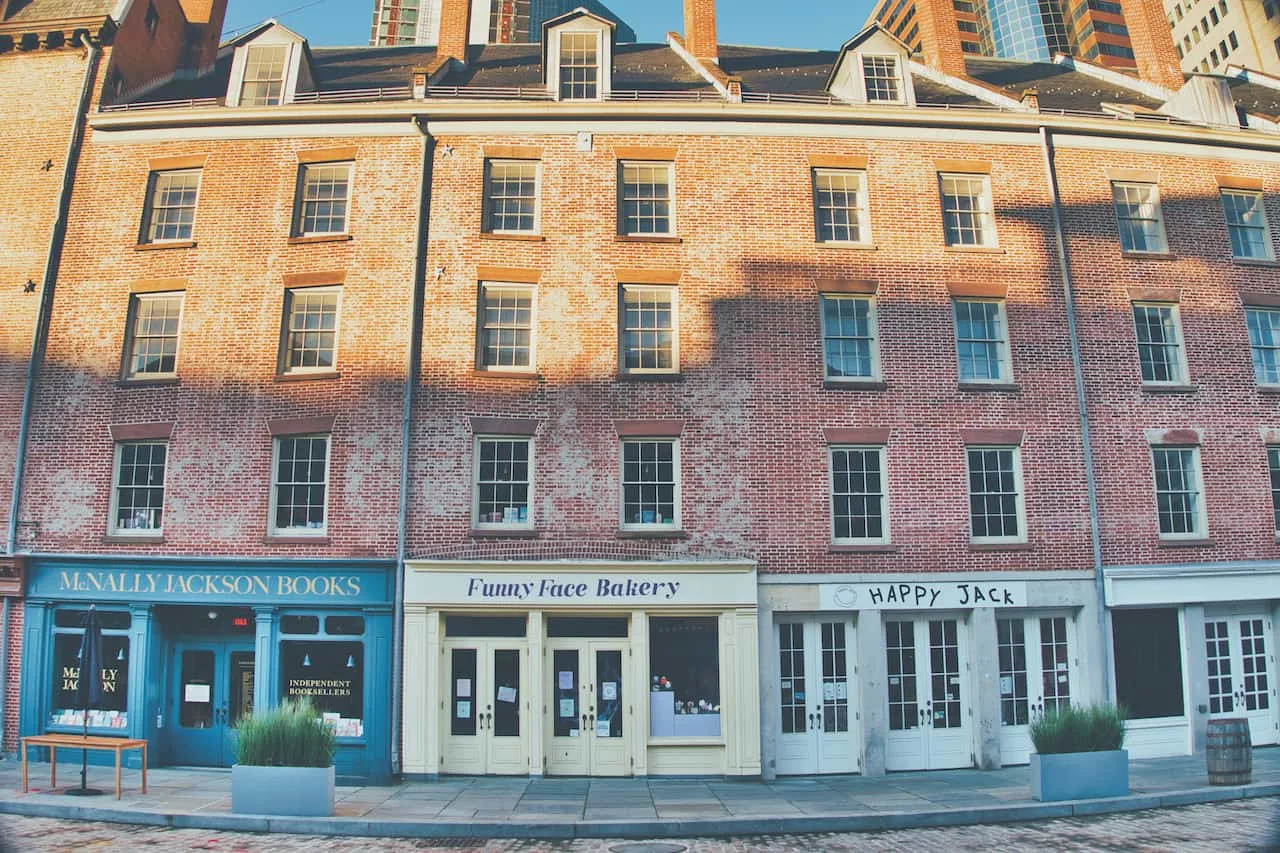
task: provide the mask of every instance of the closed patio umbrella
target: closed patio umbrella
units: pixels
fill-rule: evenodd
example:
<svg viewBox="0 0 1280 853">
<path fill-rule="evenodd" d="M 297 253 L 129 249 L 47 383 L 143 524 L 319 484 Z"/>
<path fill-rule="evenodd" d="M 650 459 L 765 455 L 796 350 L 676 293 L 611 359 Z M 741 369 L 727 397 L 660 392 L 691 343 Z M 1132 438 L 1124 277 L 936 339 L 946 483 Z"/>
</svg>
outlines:
<svg viewBox="0 0 1280 853">
<path fill-rule="evenodd" d="M 77 704 L 83 715 L 83 734 L 87 739 L 89 711 L 101 704 L 103 697 L 101 672 L 103 668 L 102 636 L 100 619 L 95 605 L 90 605 L 83 622 L 83 635 L 79 655 L 79 674 L 77 686 Z M 81 787 L 67 790 L 70 795 L 86 796 L 100 795 L 103 791 L 87 787 L 87 748 L 82 753 Z"/>
</svg>

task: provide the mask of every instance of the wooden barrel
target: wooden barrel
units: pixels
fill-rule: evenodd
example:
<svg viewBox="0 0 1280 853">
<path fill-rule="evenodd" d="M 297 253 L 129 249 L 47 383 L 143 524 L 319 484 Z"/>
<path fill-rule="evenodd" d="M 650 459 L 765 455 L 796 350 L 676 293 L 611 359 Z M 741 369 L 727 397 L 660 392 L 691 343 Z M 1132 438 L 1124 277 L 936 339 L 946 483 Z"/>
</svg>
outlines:
<svg viewBox="0 0 1280 853">
<path fill-rule="evenodd" d="M 1220 718 L 1208 720 L 1206 747 L 1206 758 L 1209 783 L 1213 785 L 1242 785 L 1251 783 L 1252 767 L 1251 737 L 1248 720 L 1244 718 Z"/>
</svg>

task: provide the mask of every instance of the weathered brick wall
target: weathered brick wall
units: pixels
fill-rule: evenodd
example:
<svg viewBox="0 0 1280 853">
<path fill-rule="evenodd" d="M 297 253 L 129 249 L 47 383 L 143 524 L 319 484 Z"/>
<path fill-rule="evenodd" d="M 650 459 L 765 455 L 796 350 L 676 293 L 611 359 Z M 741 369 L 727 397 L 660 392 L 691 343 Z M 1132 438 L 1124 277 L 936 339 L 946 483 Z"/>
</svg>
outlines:
<svg viewBox="0 0 1280 853">
<path fill-rule="evenodd" d="M 22 644 L 24 617 L 23 602 L 19 599 L 15 599 L 11 602 L 9 616 L 9 631 L 5 644 L 4 653 L 8 661 L 7 692 L 4 698 L 3 742 L 0 748 L 7 753 L 17 750 L 22 667 Z"/>
<path fill-rule="evenodd" d="M 168 78 L 183 63 L 187 24 L 186 18 L 178 0 L 141 0 L 130 5 L 128 15 L 120 24 L 114 39 L 113 63 L 108 71 L 117 71 L 124 77 L 124 92 L 138 91 Z M 154 5 L 159 17 L 154 36 L 147 28 L 145 20 L 149 2 Z M 216 41 L 218 34 L 213 32 L 209 37 Z"/>
</svg>

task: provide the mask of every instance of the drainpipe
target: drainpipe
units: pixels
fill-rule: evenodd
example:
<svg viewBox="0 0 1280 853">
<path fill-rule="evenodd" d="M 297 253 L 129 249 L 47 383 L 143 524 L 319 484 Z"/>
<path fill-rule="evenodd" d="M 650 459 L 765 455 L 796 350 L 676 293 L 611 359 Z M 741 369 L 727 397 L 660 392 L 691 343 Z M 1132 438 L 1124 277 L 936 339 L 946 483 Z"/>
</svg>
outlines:
<svg viewBox="0 0 1280 853">
<path fill-rule="evenodd" d="M 392 725 L 391 766 L 393 775 L 399 776 L 401 765 L 402 694 L 404 585 L 407 551 L 407 522 L 410 488 L 410 455 L 412 414 L 419 377 L 425 295 L 426 257 L 432 171 L 435 144 L 420 118 L 414 117 L 415 124 L 424 137 L 422 179 L 418 188 L 418 227 L 415 239 L 415 258 L 411 324 L 401 420 L 401 437 L 402 445 L 397 530 L 397 546 L 393 627 Z"/>
<path fill-rule="evenodd" d="M 1103 697 L 1105 701 L 1114 701 L 1110 656 L 1110 643 L 1105 602 L 1105 581 L 1103 572 L 1096 476 L 1091 439 L 1074 296 L 1068 252 L 1062 220 L 1053 144 L 1049 128 L 1041 125 L 1040 133 L 1048 186 L 1050 193 L 1058 263 L 1064 290 L 1064 296 L 1085 469 L 1096 600 L 1097 627 L 1100 644 Z"/>
</svg>

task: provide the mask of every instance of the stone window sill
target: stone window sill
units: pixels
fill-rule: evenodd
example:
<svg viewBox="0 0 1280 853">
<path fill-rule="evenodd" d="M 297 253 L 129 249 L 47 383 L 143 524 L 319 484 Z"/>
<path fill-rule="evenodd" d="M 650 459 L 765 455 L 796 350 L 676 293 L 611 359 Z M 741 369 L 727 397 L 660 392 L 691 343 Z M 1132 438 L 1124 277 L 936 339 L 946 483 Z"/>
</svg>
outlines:
<svg viewBox="0 0 1280 853">
<path fill-rule="evenodd" d="M 1190 384 L 1164 384 L 1143 382 L 1141 388 L 1142 392 L 1153 393 L 1178 394 L 1189 394 L 1196 393 L 1199 389 L 1198 385 Z"/>
<path fill-rule="evenodd" d="M 1258 393 L 1263 394 L 1280 394 L 1280 385 L 1259 385 L 1257 388 Z"/>
<path fill-rule="evenodd" d="M 507 528 L 501 529 L 492 527 L 490 528 L 472 528 L 469 533 L 471 538 L 492 539 L 541 539 L 542 532 L 535 528 Z"/>
<path fill-rule="evenodd" d="M 975 552 L 1001 552 L 1006 551 L 1010 552 L 1029 551 L 1034 550 L 1034 544 L 1027 542 L 1009 542 L 975 543 L 971 542 L 969 545 L 969 550 Z"/>
<path fill-rule="evenodd" d="M 616 531 L 616 538 L 623 539 L 669 539 L 676 540 L 689 538 L 689 534 L 681 530 L 652 530 L 621 528 Z"/>
<path fill-rule="evenodd" d="M 1264 267 L 1273 268 L 1280 267 L 1280 262 L 1274 259 L 1256 258 L 1236 258 L 1232 257 L 1232 262 L 1238 265 Z"/>
<path fill-rule="evenodd" d="M 829 553 L 847 553 L 890 554 L 900 552 L 900 547 L 888 544 L 833 544 L 829 546 Z"/>
<path fill-rule="evenodd" d="M 493 370 L 476 369 L 472 372 L 474 377 L 479 378 L 506 380 L 517 380 L 537 382 L 541 382 L 545 379 L 540 373 L 536 372 Z"/>
<path fill-rule="evenodd" d="M 117 387 L 122 388 L 135 388 L 176 386 L 181 384 L 181 378 L 174 376 L 167 376 L 152 379 L 142 378 L 124 378 L 117 380 Z"/>
<path fill-rule="evenodd" d="M 263 538 L 263 543 L 269 545 L 327 545 L 331 543 L 328 535 L 308 536 L 280 535 L 268 535 Z"/>
<path fill-rule="evenodd" d="M 163 534 L 155 535 L 137 535 L 107 534 L 102 539 L 103 544 L 151 545 L 164 544 L 165 540 Z"/>
<path fill-rule="evenodd" d="M 853 391 L 883 391 L 887 389 L 887 383 L 881 379 L 854 379 L 850 380 L 830 379 L 824 379 L 822 386 L 824 390 Z"/>
<path fill-rule="evenodd" d="M 337 371 L 317 371 L 315 372 L 283 373 L 275 375 L 275 381 L 280 382 L 294 382 L 316 380 L 328 380 L 341 378 L 341 373 Z"/>
<path fill-rule="evenodd" d="M 636 235 L 618 234 L 615 239 L 620 242 L 655 243 L 674 244 L 678 244 L 682 243 L 682 238 L 675 236 L 653 235 Z"/>
<path fill-rule="evenodd" d="M 817 248 L 828 249 L 863 251 L 875 251 L 879 248 L 873 243 L 866 243 L 818 240 L 816 243 Z"/>
<path fill-rule="evenodd" d="M 545 237 L 539 234 L 531 233 L 503 233 L 484 231 L 479 234 L 482 239 L 502 240 L 506 241 L 529 242 L 541 242 L 545 241 Z"/>
<path fill-rule="evenodd" d="M 993 392 L 1020 393 L 1022 389 L 1020 385 L 1013 383 L 986 383 L 962 382 L 958 384 L 958 390 L 964 392 Z"/>
<path fill-rule="evenodd" d="M 949 253 L 972 254 L 1006 254 L 1006 250 L 997 246 L 957 246 L 945 246 L 944 251 Z"/>
<path fill-rule="evenodd" d="M 1169 252 L 1152 252 L 1130 251 L 1121 250 L 1121 254 L 1122 258 L 1138 260 L 1176 260 L 1178 256 Z"/>
<path fill-rule="evenodd" d="M 616 382 L 663 382 L 676 383 L 683 382 L 685 377 L 681 372 L 662 373 L 632 372 L 620 371 L 616 376 Z"/>
<path fill-rule="evenodd" d="M 287 241 L 289 245 L 300 245 L 320 243 L 341 242 L 347 242 L 353 239 L 351 234 L 344 233 L 342 234 L 306 235 L 290 236 Z"/>
<path fill-rule="evenodd" d="M 180 249 L 193 248 L 197 246 L 196 241 L 172 241 L 170 242 L 162 242 L 140 243 L 134 246 L 135 251 L 151 251 L 171 249 Z"/>
<path fill-rule="evenodd" d="M 1213 539 L 1205 538 L 1173 539 L 1162 539 L 1158 539 L 1158 547 L 1163 548 L 1197 548 L 1214 547 L 1216 543 Z"/>
</svg>

